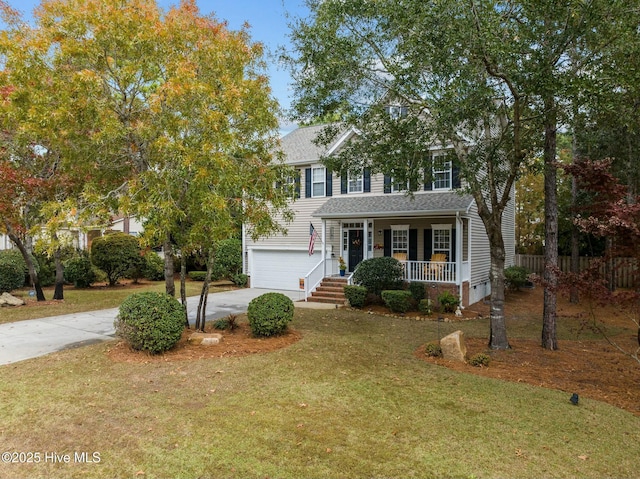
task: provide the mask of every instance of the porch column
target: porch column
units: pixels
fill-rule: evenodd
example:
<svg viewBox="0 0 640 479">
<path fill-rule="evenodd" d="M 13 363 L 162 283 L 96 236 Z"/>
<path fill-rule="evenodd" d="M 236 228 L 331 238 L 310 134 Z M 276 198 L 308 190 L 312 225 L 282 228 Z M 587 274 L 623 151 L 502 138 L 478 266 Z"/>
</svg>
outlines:
<svg viewBox="0 0 640 479">
<path fill-rule="evenodd" d="M 322 231 L 321 235 L 322 243 L 322 252 L 321 256 L 323 263 L 323 278 L 327 276 L 326 257 L 326 219 L 322 219 Z"/>
<path fill-rule="evenodd" d="M 365 217 L 363 224 L 363 260 L 369 259 L 368 258 L 368 221 Z"/>
<path fill-rule="evenodd" d="M 463 295 L 462 286 L 462 274 L 463 252 L 463 222 L 460 216 L 459 211 L 456 214 L 456 282 L 458 286 L 460 300 L 462 300 L 462 293 Z"/>
</svg>

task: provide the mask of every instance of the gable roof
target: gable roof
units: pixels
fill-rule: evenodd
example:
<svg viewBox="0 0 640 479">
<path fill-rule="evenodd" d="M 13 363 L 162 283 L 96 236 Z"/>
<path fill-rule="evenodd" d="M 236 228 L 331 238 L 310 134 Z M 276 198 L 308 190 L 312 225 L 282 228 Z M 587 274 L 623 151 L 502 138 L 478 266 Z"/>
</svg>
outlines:
<svg viewBox="0 0 640 479">
<path fill-rule="evenodd" d="M 323 145 L 319 146 L 313 142 L 327 125 L 316 125 L 296 129 L 284 136 L 281 140 L 281 149 L 285 156 L 285 163 L 289 164 L 318 163 L 321 157 L 329 154 L 342 144 L 351 134 L 348 130 L 339 134 L 330 145 L 326 146 Z"/>
<path fill-rule="evenodd" d="M 396 194 L 377 196 L 366 195 L 334 197 L 325 202 L 312 216 L 323 218 L 340 218 L 385 217 L 390 215 L 407 217 L 421 215 L 468 213 L 474 198 L 470 195 L 462 195 L 456 192 L 430 192 L 417 194 L 411 196 Z"/>
</svg>

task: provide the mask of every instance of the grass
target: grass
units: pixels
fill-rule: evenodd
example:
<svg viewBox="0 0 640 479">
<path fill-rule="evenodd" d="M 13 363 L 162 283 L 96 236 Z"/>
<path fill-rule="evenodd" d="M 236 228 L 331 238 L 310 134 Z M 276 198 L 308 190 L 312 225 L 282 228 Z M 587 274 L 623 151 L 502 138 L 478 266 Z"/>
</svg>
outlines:
<svg viewBox="0 0 640 479">
<path fill-rule="evenodd" d="M 328 478 L 394 477 L 637 477 L 637 446 L 640 441 L 640 418 L 617 408 L 584 398 L 578 408 L 571 405 L 563 392 L 463 374 L 423 362 L 413 355 L 419 345 L 437 338 L 437 324 L 340 310 L 297 310 L 293 326 L 304 335 L 301 341 L 281 351 L 244 357 L 177 362 L 114 363 L 105 355 L 109 342 L 0 367 L 0 441 L 4 451 L 70 453 L 71 463 L 0 464 L 0 477 L 143 477 L 147 478 L 236 477 Z M 519 330 L 509 324 L 512 337 L 539 336 L 539 323 L 526 328 L 519 319 Z M 73 462 L 75 452 L 99 453 L 100 463 Z M 465 334 L 488 330 L 487 320 L 464 323 Z M 558 336 L 574 334 L 567 330 Z"/>
<path fill-rule="evenodd" d="M 129 287 L 125 288 L 120 286 L 110 287 L 94 287 L 83 289 L 65 288 L 64 295 L 64 301 L 53 304 L 48 302 L 40 303 L 35 302 L 27 307 L 12 307 L 0 308 L 0 324 L 9 322 L 68 314 L 79 312 L 113 308 L 118 307 L 126 297 L 135 292 L 151 291 L 164 292 L 166 287 L 164 281 L 144 282 L 133 289 Z M 187 296 L 198 296 L 203 283 L 186 281 Z M 28 300 L 28 288 L 12 292 L 16 296 Z M 53 296 L 53 287 L 44 288 L 46 298 L 50 300 Z M 176 285 L 178 296 L 179 294 L 179 281 Z M 216 288 L 211 287 L 211 292 L 215 292 Z"/>
</svg>

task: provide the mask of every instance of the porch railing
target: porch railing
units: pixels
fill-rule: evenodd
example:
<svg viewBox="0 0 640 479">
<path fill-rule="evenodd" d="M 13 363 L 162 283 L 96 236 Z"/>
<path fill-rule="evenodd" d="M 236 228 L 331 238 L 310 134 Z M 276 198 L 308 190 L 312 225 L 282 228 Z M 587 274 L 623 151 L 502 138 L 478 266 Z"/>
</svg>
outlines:
<svg viewBox="0 0 640 479">
<path fill-rule="evenodd" d="M 457 278 L 456 274 L 457 264 L 453 262 L 410 261 L 402 261 L 404 269 L 404 279 L 407 281 L 431 282 L 442 283 L 455 283 Z"/>
<path fill-rule="evenodd" d="M 305 302 L 311 294 L 320 284 L 324 278 L 324 260 L 322 260 L 304 277 Z"/>
</svg>

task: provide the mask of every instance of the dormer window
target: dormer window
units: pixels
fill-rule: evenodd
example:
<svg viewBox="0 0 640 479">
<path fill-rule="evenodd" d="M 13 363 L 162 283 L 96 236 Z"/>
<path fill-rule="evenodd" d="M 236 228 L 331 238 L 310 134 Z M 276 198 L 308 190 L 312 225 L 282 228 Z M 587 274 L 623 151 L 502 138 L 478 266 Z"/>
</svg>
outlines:
<svg viewBox="0 0 640 479">
<path fill-rule="evenodd" d="M 408 107 L 404 106 L 396 105 L 390 105 L 386 107 L 386 111 L 392 119 L 397 119 L 406 117 L 408 113 Z"/>
</svg>

